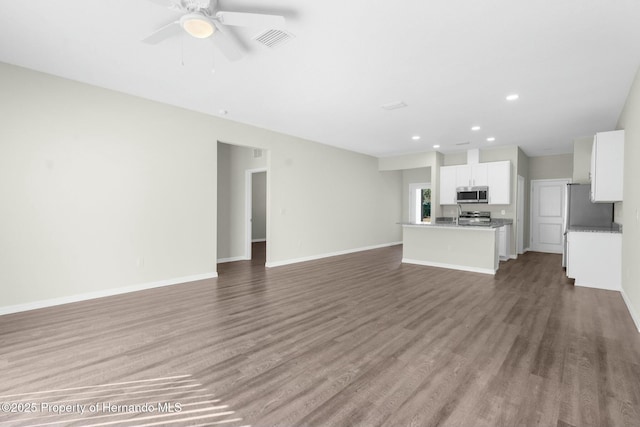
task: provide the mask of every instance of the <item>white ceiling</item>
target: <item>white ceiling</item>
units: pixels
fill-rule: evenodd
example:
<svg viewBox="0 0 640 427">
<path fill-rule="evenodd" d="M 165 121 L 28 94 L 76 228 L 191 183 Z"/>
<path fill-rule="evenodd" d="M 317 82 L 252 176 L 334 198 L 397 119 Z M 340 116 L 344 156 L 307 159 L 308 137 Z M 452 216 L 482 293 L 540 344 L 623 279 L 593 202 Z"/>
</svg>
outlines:
<svg viewBox="0 0 640 427">
<path fill-rule="evenodd" d="M 440 152 L 452 152 L 476 147 L 520 145 L 530 157 L 572 152 L 572 138 L 614 128 L 640 61 L 640 0 L 403 0 L 389 1 L 365 0 L 219 0 L 222 10 L 279 14 L 287 18 L 287 29 L 297 38 L 274 50 L 250 40 L 261 28 L 234 30 L 235 35 L 246 45 L 247 55 L 238 62 L 228 62 L 208 41 L 179 36 L 157 45 L 146 45 L 139 40 L 179 15 L 148 0 L 0 0 L 0 61 L 214 115 L 227 109 L 225 118 L 376 156 L 434 150 L 432 144 L 440 144 Z M 382 110 L 381 105 L 403 100 L 409 107 L 391 111 Z M 505 95 L 519 93 L 519 101 L 506 102 Z M 479 132 L 470 131 L 472 124 L 483 127 Z M 496 142 L 486 143 L 487 136 L 495 136 Z M 470 140 L 470 145 L 455 145 Z M 422 138 L 413 142 L 413 134 Z"/>
</svg>

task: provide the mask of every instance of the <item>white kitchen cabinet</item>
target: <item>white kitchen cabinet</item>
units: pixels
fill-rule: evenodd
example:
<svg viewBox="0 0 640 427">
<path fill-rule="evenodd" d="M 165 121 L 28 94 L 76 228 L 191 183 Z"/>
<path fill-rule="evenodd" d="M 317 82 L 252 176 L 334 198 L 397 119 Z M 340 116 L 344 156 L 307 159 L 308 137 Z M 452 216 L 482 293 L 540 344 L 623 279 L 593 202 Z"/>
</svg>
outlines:
<svg viewBox="0 0 640 427">
<path fill-rule="evenodd" d="M 511 170 L 510 161 L 499 161 L 466 165 L 444 166 L 440 168 L 440 204 L 444 205 L 456 203 L 456 187 L 482 186 L 489 186 L 489 204 L 510 204 L 511 183 L 510 168 Z"/>
<path fill-rule="evenodd" d="M 471 186 L 488 186 L 488 165 L 491 163 L 480 163 L 471 165 Z"/>
<path fill-rule="evenodd" d="M 511 161 L 506 161 L 492 162 L 486 163 L 487 167 L 487 180 L 489 204 L 496 205 L 506 205 L 510 204 L 511 188 Z"/>
<path fill-rule="evenodd" d="M 441 205 L 447 205 L 456 204 L 456 180 L 457 166 L 446 166 L 440 168 L 440 194 L 439 196 Z"/>
<path fill-rule="evenodd" d="M 511 232 L 511 227 L 510 223 L 498 228 L 499 255 L 500 259 L 503 260 L 509 259 L 510 248 Z"/>
<path fill-rule="evenodd" d="M 575 285 L 579 286 L 621 291 L 621 268 L 622 246 L 622 233 L 594 232 L 582 232 L 568 231 L 567 236 L 566 271 L 567 277 L 575 279 Z"/>
<path fill-rule="evenodd" d="M 459 166 L 454 166 L 456 170 L 456 187 L 466 187 L 471 186 L 471 167 L 467 165 L 457 165 Z"/>
<path fill-rule="evenodd" d="M 624 130 L 608 132 L 603 132 L 595 134 L 592 150 L 590 175 L 591 179 L 591 200 L 594 202 L 614 202 L 623 200 L 623 179 L 624 157 Z"/>
<path fill-rule="evenodd" d="M 456 186 L 460 187 L 483 186 L 487 186 L 487 167 L 488 163 L 480 163 L 476 164 L 455 166 L 456 170 Z"/>
</svg>

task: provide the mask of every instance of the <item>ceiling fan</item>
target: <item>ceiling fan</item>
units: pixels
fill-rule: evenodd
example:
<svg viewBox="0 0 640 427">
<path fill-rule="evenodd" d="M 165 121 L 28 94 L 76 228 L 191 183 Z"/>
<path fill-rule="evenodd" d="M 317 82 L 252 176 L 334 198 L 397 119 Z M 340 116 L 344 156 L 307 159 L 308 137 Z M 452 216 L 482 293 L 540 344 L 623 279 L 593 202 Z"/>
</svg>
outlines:
<svg viewBox="0 0 640 427">
<path fill-rule="evenodd" d="M 151 44 L 156 44 L 184 32 L 199 39 L 211 38 L 213 42 L 228 59 L 233 61 L 240 59 L 243 55 L 242 50 L 232 35 L 230 35 L 226 26 L 256 27 L 267 28 L 283 28 L 286 19 L 282 16 L 273 15 L 222 11 L 218 9 L 218 0 L 148 0 L 155 3 L 183 13 L 178 19 L 160 28 L 146 37 L 141 41 Z"/>
</svg>

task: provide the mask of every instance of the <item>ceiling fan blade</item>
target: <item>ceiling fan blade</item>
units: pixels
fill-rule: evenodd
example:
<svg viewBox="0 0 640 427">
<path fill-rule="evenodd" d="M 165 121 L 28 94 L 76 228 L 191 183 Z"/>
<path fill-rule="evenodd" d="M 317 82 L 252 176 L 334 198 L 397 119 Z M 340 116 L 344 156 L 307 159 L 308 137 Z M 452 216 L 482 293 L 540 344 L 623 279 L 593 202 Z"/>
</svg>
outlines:
<svg viewBox="0 0 640 427">
<path fill-rule="evenodd" d="M 173 0 L 148 0 L 149 2 L 165 7 L 170 7 L 168 8 L 174 7 L 177 5 L 175 4 L 180 2 L 179 1 Z"/>
<path fill-rule="evenodd" d="M 237 61 L 243 57 L 243 50 L 240 45 L 236 40 L 223 25 L 215 24 L 217 30 L 212 38 L 215 45 L 222 53 L 225 57 L 231 61 Z"/>
<path fill-rule="evenodd" d="M 278 28 L 285 26 L 285 17 L 277 15 L 255 14 L 251 13 L 229 12 L 221 11 L 216 13 L 216 18 L 222 23 L 226 25 L 237 26 Z"/>
<path fill-rule="evenodd" d="M 179 21 L 174 21 L 169 24 L 162 27 L 152 33 L 148 36 L 143 39 L 142 38 L 142 42 L 150 44 L 156 44 L 168 38 L 179 34 L 183 31 L 180 25 Z"/>
</svg>

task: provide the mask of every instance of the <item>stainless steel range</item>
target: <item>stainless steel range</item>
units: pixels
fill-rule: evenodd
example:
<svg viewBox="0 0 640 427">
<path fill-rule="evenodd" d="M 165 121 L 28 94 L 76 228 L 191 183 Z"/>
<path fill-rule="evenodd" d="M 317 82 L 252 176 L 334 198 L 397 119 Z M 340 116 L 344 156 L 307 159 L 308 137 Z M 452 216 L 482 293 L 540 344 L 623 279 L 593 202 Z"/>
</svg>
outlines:
<svg viewBox="0 0 640 427">
<path fill-rule="evenodd" d="M 462 211 L 459 216 L 458 224 L 463 225 L 478 225 L 489 224 L 491 221 L 491 212 L 487 211 Z"/>
</svg>

